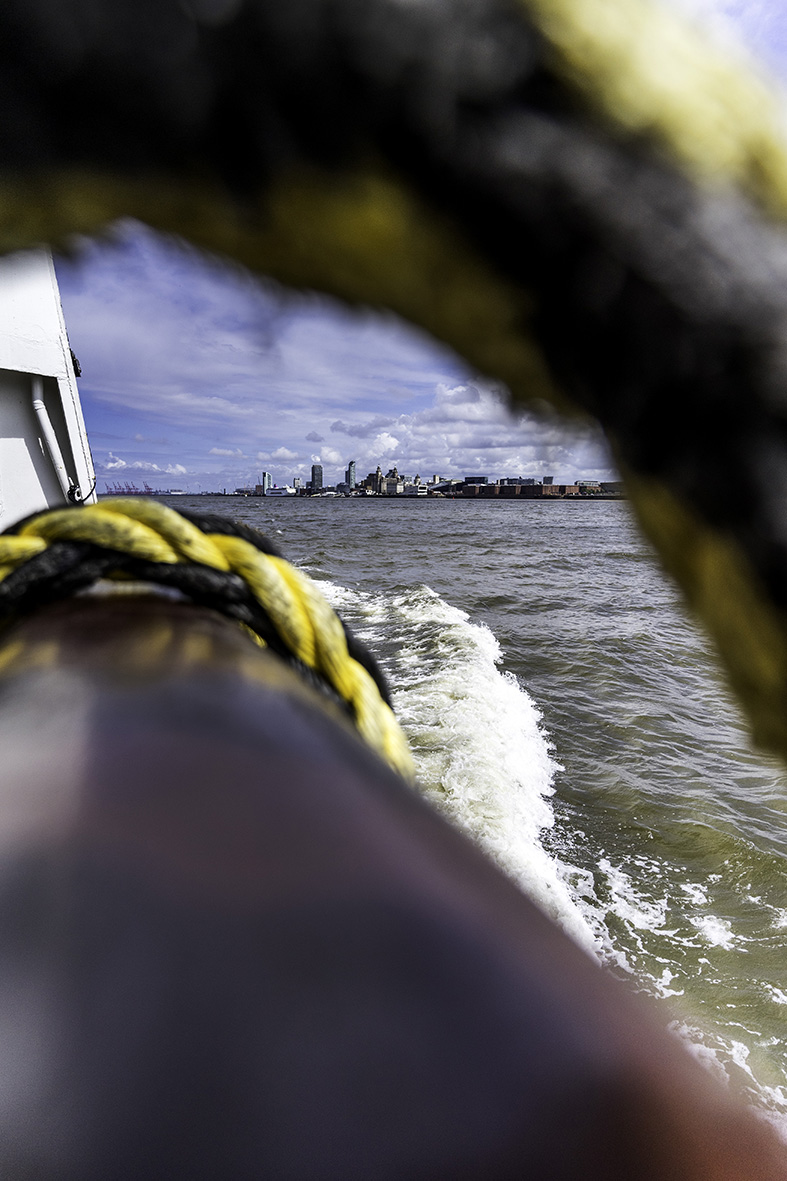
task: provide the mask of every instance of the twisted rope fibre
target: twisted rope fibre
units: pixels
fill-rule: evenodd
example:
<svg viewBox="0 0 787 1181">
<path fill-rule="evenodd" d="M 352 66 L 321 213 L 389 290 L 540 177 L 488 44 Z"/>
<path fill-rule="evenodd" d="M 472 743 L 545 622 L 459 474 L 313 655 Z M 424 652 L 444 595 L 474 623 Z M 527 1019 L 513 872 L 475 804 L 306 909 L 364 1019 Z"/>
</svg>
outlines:
<svg viewBox="0 0 787 1181">
<path fill-rule="evenodd" d="M 34 515 L 0 536 L 0 623 L 89 586 L 101 577 L 133 577 L 178 588 L 196 602 L 213 607 L 249 628 L 259 641 L 327 685 L 347 707 L 363 740 L 399 773 L 410 779 L 415 772 L 408 746 L 387 699 L 387 690 L 372 658 L 346 629 L 313 581 L 277 554 L 262 535 L 241 525 L 214 517 L 189 517 L 155 501 L 123 497 L 103 500 L 101 504 L 51 510 Z"/>
</svg>

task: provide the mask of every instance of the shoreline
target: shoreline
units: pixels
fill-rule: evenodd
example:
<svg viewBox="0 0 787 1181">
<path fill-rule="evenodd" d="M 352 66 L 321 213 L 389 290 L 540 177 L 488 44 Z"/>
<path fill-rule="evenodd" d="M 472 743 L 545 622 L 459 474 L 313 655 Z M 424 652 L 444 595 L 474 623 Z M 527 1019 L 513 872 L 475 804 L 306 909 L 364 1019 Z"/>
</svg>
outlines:
<svg viewBox="0 0 787 1181">
<path fill-rule="evenodd" d="M 563 495 L 552 495 L 536 497 L 526 496 L 465 496 L 461 495 L 419 496 L 357 496 L 338 494 L 331 496 L 261 496 L 222 492 L 178 493 L 161 492 L 145 493 L 112 493 L 97 493 L 98 500 L 140 496 L 155 499 L 178 499 L 182 497 L 206 499 L 216 498 L 221 500 L 295 502 L 328 500 L 333 501 L 377 502 L 386 501 L 401 503 L 406 502 L 444 501 L 474 503 L 517 503 L 524 504 L 609 502 L 613 501 L 628 502 L 628 496 L 617 494 L 603 494 L 591 496 Z"/>
</svg>

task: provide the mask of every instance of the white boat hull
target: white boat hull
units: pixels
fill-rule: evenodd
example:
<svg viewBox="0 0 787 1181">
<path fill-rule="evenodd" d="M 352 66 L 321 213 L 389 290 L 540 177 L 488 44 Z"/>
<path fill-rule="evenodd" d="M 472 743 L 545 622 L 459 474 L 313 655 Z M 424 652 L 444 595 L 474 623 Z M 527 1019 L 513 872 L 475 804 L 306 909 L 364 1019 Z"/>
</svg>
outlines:
<svg viewBox="0 0 787 1181">
<path fill-rule="evenodd" d="M 0 260 L 0 529 L 38 510 L 70 503 L 87 503 L 95 501 L 95 477 L 52 259 L 44 250 L 19 254 Z"/>
</svg>

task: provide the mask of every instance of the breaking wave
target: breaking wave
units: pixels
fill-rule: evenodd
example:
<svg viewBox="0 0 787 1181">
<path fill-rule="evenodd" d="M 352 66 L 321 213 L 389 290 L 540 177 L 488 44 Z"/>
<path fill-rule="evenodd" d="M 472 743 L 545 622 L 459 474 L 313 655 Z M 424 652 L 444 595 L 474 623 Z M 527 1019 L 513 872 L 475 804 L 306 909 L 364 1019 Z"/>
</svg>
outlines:
<svg viewBox="0 0 787 1181">
<path fill-rule="evenodd" d="M 550 801 L 555 773 L 560 770 L 537 708 L 514 674 L 500 670 L 502 652 L 490 628 L 470 621 L 467 613 L 449 604 L 427 586 L 420 585 L 392 597 L 353 590 L 325 582 L 321 588 L 359 637 L 376 652 L 392 687 L 395 710 L 414 752 L 421 790 L 432 803 L 481 845 L 539 906 L 587 950 L 594 946 L 593 934 L 565 883 L 570 870 L 545 851 L 540 835 L 555 823 Z"/>
</svg>

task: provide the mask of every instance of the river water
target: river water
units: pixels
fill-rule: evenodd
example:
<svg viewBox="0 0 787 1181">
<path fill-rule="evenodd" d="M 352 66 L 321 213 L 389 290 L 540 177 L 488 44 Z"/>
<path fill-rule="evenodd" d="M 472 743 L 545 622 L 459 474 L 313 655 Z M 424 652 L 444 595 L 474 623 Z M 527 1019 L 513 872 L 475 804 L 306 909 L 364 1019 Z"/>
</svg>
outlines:
<svg viewBox="0 0 787 1181">
<path fill-rule="evenodd" d="M 752 750 L 733 701 L 723 685 L 708 646 L 684 610 L 621 502 L 504 502 L 379 499 L 251 499 L 178 496 L 172 506 L 231 515 L 266 531 L 290 559 L 316 578 L 342 616 L 379 657 L 393 688 L 395 707 L 414 749 L 424 794 L 486 849 L 570 934 L 634 987 L 650 993 L 672 1027 L 707 1064 L 787 1133 L 787 778 L 777 762 Z"/>
</svg>

